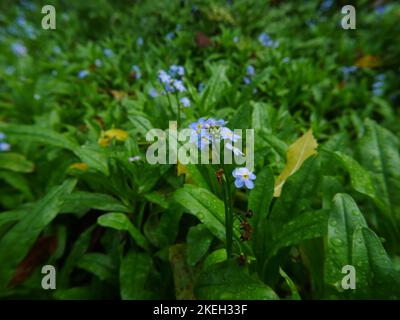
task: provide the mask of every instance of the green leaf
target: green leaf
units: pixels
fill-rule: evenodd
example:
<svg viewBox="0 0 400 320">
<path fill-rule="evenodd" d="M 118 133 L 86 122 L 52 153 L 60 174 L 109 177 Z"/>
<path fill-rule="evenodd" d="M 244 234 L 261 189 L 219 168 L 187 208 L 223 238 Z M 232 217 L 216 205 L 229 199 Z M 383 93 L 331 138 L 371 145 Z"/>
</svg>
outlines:
<svg viewBox="0 0 400 320">
<path fill-rule="evenodd" d="M 301 297 L 298 291 L 296 286 L 289 276 L 286 274 L 282 268 L 279 268 L 279 272 L 281 276 L 285 279 L 286 284 L 287 284 L 291 291 L 291 295 L 290 299 L 295 300 L 301 300 Z"/>
<path fill-rule="evenodd" d="M 274 188 L 274 177 L 271 170 L 268 166 L 267 168 L 265 168 L 257 174 L 257 182 L 254 187 L 250 192 L 249 196 L 248 209 L 252 210 L 254 214 L 250 222 L 257 227 L 258 221 L 266 219 L 273 196 Z"/>
<path fill-rule="evenodd" d="M 199 262 L 204 255 L 205 255 L 209 248 L 213 239 L 213 235 L 209 231 L 202 223 L 198 225 L 190 228 L 187 237 L 187 261 L 190 266 L 194 266 L 198 262 Z"/>
<path fill-rule="evenodd" d="M 92 169 L 96 170 L 102 173 L 107 176 L 109 175 L 108 159 L 107 156 L 102 148 L 98 146 L 86 146 L 86 145 L 74 149 L 73 151 L 77 157 L 78 157 Z"/>
<path fill-rule="evenodd" d="M 153 266 L 151 257 L 146 253 L 131 252 L 127 254 L 123 259 L 121 263 L 120 270 L 119 278 L 120 282 L 120 293 L 122 299 L 127 300 L 147 299 L 151 298 L 151 293 L 146 289 L 146 285 L 148 280 L 149 275 Z"/>
<path fill-rule="evenodd" d="M 11 186 L 25 195 L 27 199 L 32 200 L 33 196 L 30 188 L 28 180 L 26 176 L 20 173 L 9 171 L 0 171 L 0 179 L 4 180 L 6 182 Z"/>
<path fill-rule="evenodd" d="M 228 260 L 223 262 L 214 264 L 203 270 L 199 276 L 195 285 L 195 294 L 198 299 L 213 300 L 264 300 L 277 299 L 278 297 L 272 289 L 248 274 L 246 268 L 238 266 L 237 261 Z"/>
<path fill-rule="evenodd" d="M 354 293 L 356 297 L 361 298 L 399 299 L 400 295 L 400 274 L 395 270 L 392 262 L 385 250 L 376 234 L 371 230 L 365 227 L 359 227 L 354 232 L 352 246 L 352 264 L 356 269 L 356 289 Z"/>
<path fill-rule="evenodd" d="M 203 268 L 205 269 L 212 265 L 213 264 L 221 262 L 226 260 L 227 258 L 227 253 L 225 248 L 220 248 L 222 249 L 218 249 L 209 254 L 205 260 L 204 261 Z"/>
<path fill-rule="evenodd" d="M 147 201 L 148 199 L 148 201 L 156 204 L 165 209 L 169 207 L 169 203 L 166 197 L 162 194 L 158 192 L 151 192 L 153 193 L 148 193 L 144 196 Z"/>
<path fill-rule="evenodd" d="M 266 240 L 267 238 L 265 225 L 267 224 L 267 216 L 273 198 L 274 188 L 274 177 L 270 168 L 267 167 L 257 174 L 257 182 L 254 188 L 250 192 L 249 196 L 248 209 L 252 210 L 254 214 L 252 218 L 248 221 L 253 225 L 253 248 L 255 256 L 262 261 L 264 261 L 266 252 Z"/>
<path fill-rule="evenodd" d="M 357 161 L 350 157 L 338 151 L 334 153 L 336 158 L 345 170 L 349 173 L 352 187 L 357 191 L 370 197 L 376 199 L 377 195 L 372 179 L 369 172 L 362 167 Z"/>
<path fill-rule="evenodd" d="M 351 254 L 352 240 L 354 231 L 360 227 L 367 227 L 365 220 L 353 199 L 348 194 L 337 194 L 334 198 L 328 221 L 328 229 L 326 243 L 326 252 L 324 272 L 325 274 L 325 282 L 330 285 L 337 288 L 341 288 L 341 281 L 344 276 L 341 271 L 343 266 L 352 264 Z"/>
<path fill-rule="evenodd" d="M 271 243 L 267 250 L 269 259 L 281 249 L 286 247 L 299 244 L 305 240 L 321 237 L 325 234 L 328 218 L 328 212 L 323 210 L 317 210 L 303 213 L 281 227 L 278 231 L 273 234 Z"/>
<path fill-rule="evenodd" d="M 42 127 L 36 126 L 24 125 L 8 124 L 0 123 L 0 131 L 6 133 L 8 137 L 14 138 L 25 141 L 31 141 L 45 145 L 49 145 L 65 149 L 74 150 L 78 145 L 63 135 L 48 129 Z"/>
<path fill-rule="evenodd" d="M 78 261 L 77 266 L 78 267 L 91 273 L 97 276 L 101 280 L 103 281 L 108 279 L 112 279 L 115 274 L 115 267 L 111 259 L 111 257 L 105 254 L 97 253 L 87 253 Z"/>
<path fill-rule="evenodd" d="M 272 209 L 269 219 L 278 227 L 284 224 L 292 219 L 302 211 L 309 209 L 311 199 L 315 198 L 315 194 L 319 182 L 320 174 L 319 172 L 320 168 L 320 163 L 319 158 L 314 156 L 307 159 L 303 164 L 299 170 L 287 179 L 283 187 L 281 195 L 275 203 Z"/>
<path fill-rule="evenodd" d="M 62 207 L 65 196 L 72 192 L 76 184 L 76 180 L 66 180 L 62 185 L 52 188 L 49 193 L 35 204 L 30 212 L 26 215 L 8 231 L 0 241 L 0 260 L 2 263 L 2 271 L 0 274 L 0 288 L 4 288 L 8 283 L 12 275 L 14 270 L 18 264 L 26 255 L 43 229 L 56 217 Z"/>
<path fill-rule="evenodd" d="M 130 221 L 128 217 L 123 213 L 111 212 L 113 213 L 108 213 L 101 216 L 97 219 L 98 224 L 104 227 L 109 227 L 118 230 L 128 231 L 137 244 L 145 250 L 149 250 L 149 245 L 146 239 L 134 225 Z"/>
<path fill-rule="evenodd" d="M 400 207 L 400 170 L 399 139 L 388 130 L 380 126 L 371 120 L 366 120 L 366 130 L 364 136 L 360 139 L 358 144 L 361 164 L 371 172 L 373 182 L 376 188 L 379 198 L 390 208 L 393 220 L 393 222 L 399 224 L 400 216 L 393 217 Z"/>
<path fill-rule="evenodd" d="M 156 247 L 161 248 L 170 245 L 174 243 L 179 231 L 179 223 L 182 216 L 183 208 L 174 202 L 170 207 L 170 208 L 165 211 L 161 213 L 161 217 L 159 217 L 159 214 L 154 213 L 149 216 L 144 226 L 144 233 L 149 241 Z"/>
<path fill-rule="evenodd" d="M 224 91 L 230 84 L 228 79 L 226 75 L 227 66 L 219 64 L 220 65 L 214 65 L 210 66 L 211 71 L 212 75 L 207 83 L 205 88 L 201 97 L 201 102 L 200 102 L 202 110 L 210 110 L 215 103 L 219 100 Z"/>
<path fill-rule="evenodd" d="M 183 188 L 177 190 L 174 195 L 175 200 L 206 225 L 209 230 L 218 238 L 223 241 L 225 241 L 224 212 L 224 202 L 218 198 L 208 190 L 190 185 L 184 185 Z"/>
<path fill-rule="evenodd" d="M 23 155 L 17 153 L 7 152 L 1 152 L 0 155 L 0 169 L 4 169 L 13 171 L 18 172 L 28 173 L 33 171 L 34 169 L 34 164 L 30 161 L 26 159 Z"/>
<path fill-rule="evenodd" d="M 95 226 L 93 225 L 80 234 L 78 238 L 75 242 L 71 250 L 61 271 L 57 282 L 58 287 L 64 288 L 68 286 L 69 276 L 78 262 L 85 253 L 89 247 L 92 237 L 92 232 Z"/>
<path fill-rule="evenodd" d="M 119 201 L 110 195 L 98 193 L 94 193 L 82 191 L 78 191 L 71 194 L 65 197 L 64 203 L 61 212 L 64 213 L 78 213 L 85 212 L 91 209 L 94 209 L 104 211 L 112 211 L 127 212 L 130 210 Z"/>
</svg>

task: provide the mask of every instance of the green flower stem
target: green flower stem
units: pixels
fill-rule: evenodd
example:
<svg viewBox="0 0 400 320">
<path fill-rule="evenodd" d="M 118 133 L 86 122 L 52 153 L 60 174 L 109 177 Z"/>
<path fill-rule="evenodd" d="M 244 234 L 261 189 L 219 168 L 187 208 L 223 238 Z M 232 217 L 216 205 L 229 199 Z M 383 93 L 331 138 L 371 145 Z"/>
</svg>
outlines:
<svg viewBox="0 0 400 320">
<path fill-rule="evenodd" d="M 168 91 L 166 91 L 166 93 L 169 105 L 170 110 L 173 116 L 174 112 L 171 101 Z"/>
<path fill-rule="evenodd" d="M 223 188 L 224 202 L 225 214 L 225 218 L 226 240 L 226 245 L 227 257 L 228 259 L 232 257 L 233 243 L 233 218 L 232 201 L 228 182 L 224 173 L 222 180 Z"/>
<path fill-rule="evenodd" d="M 178 93 L 175 94 L 178 111 L 178 115 L 177 113 L 178 116 L 177 123 L 178 128 L 179 128 L 181 121 L 181 107 L 178 95 Z"/>
</svg>

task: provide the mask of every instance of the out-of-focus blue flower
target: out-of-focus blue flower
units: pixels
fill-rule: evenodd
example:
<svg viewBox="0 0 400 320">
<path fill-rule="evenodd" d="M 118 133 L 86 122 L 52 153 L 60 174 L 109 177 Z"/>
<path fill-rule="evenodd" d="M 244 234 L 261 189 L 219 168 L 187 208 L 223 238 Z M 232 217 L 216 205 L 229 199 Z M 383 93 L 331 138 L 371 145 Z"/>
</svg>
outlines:
<svg viewBox="0 0 400 320">
<path fill-rule="evenodd" d="M 180 76 L 180 77 L 184 76 L 185 70 L 183 66 L 175 65 L 171 65 L 169 69 L 169 74 L 170 76 L 176 78 L 174 77 Z"/>
<path fill-rule="evenodd" d="M 252 65 L 248 65 L 246 69 L 247 75 L 251 76 L 255 75 L 255 70 L 253 66 Z"/>
<path fill-rule="evenodd" d="M 136 65 L 134 65 L 131 67 L 131 71 L 135 73 L 135 75 L 136 79 L 140 79 L 141 77 L 141 72 L 140 68 Z"/>
<path fill-rule="evenodd" d="M 245 76 L 243 79 L 243 82 L 247 85 L 251 83 L 251 79 L 249 77 Z"/>
<path fill-rule="evenodd" d="M 165 37 L 167 40 L 171 40 L 175 38 L 175 33 L 174 32 L 171 32 L 167 33 Z"/>
<path fill-rule="evenodd" d="M 25 56 L 27 54 L 27 50 L 26 48 L 23 44 L 19 42 L 16 42 L 11 45 L 11 49 L 15 55 L 20 56 Z"/>
<path fill-rule="evenodd" d="M 290 59 L 289 57 L 284 57 L 282 60 L 282 62 L 287 63 L 291 60 Z"/>
<path fill-rule="evenodd" d="M 380 15 L 384 14 L 387 8 L 387 6 L 385 5 L 379 5 L 375 7 L 375 10 L 376 14 Z"/>
<path fill-rule="evenodd" d="M 350 74 L 355 72 L 358 68 L 357 66 L 345 66 L 341 68 L 343 75 L 345 80 L 348 80 Z"/>
<path fill-rule="evenodd" d="M 36 10 L 36 6 L 32 1 L 26 0 L 21 0 L 20 2 L 22 7 L 30 11 L 34 11 Z"/>
<path fill-rule="evenodd" d="M 53 49 L 53 52 L 56 54 L 61 54 L 62 52 L 61 48 L 59 46 L 55 46 Z"/>
<path fill-rule="evenodd" d="M 178 92 L 182 92 L 186 91 L 186 89 L 182 81 L 180 80 L 175 80 L 177 79 L 173 80 L 173 86 Z"/>
<path fill-rule="evenodd" d="M 157 97 L 158 95 L 158 93 L 156 89 L 152 88 L 151 87 L 148 91 L 149 96 L 153 98 Z"/>
<path fill-rule="evenodd" d="M 316 20 L 312 19 L 306 21 L 306 25 L 310 28 L 313 28 L 316 24 Z"/>
<path fill-rule="evenodd" d="M 320 8 L 322 11 L 326 11 L 330 9 L 333 5 L 334 1 L 332 0 L 324 0 L 321 4 Z"/>
<path fill-rule="evenodd" d="M 112 57 L 114 54 L 112 50 L 108 48 L 106 48 L 103 50 L 103 54 L 107 57 Z"/>
<path fill-rule="evenodd" d="M 81 70 L 80 72 L 79 70 L 78 77 L 78 78 L 82 79 L 88 76 L 89 75 L 89 71 L 87 70 Z"/>
<path fill-rule="evenodd" d="M 6 138 L 6 134 L 5 134 L 2 132 L 0 132 L 0 140 L 4 140 Z"/>
<path fill-rule="evenodd" d="M 172 79 L 168 73 L 163 70 L 160 70 L 158 76 L 158 77 L 162 84 L 166 84 L 165 85 L 170 83 Z"/>
<path fill-rule="evenodd" d="M 221 130 L 221 135 L 222 139 L 227 140 L 231 140 L 229 141 L 236 142 L 239 138 L 240 140 L 240 136 L 236 134 L 230 129 L 226 127 L 222 127 Z"/>
<path fill-rule="evenodd" d="M 140 159 L 140 156 L 132 156 L 134 157 L 130 157 L 128 158 L 129 162 L 135 162 L 140 161 L 141 157 Z"/>
<path fill-rule="evenodd" d="M 7 66 L 5 70 L 5 72 L 7 75 L 11 75 L 14 74 L 15 70 L 15 67 L 11 66 Z"/>
<path fill-rule="evenodd" d="M 142 36 L 138 37 L 136 42 L 137 44 L 137 46 L 141 47 L 143 45 L 144 41 L 142 37 L 140 37 Z"/>
<path fill-rule="evenodd" d="M 227 142 L 226 144 L 225 142 L 225 147 L 229 150 L 231 150 L 234 154 L 236 156 L 242 156 L 245 154 L 238 148 L 233 146 L 231 143 Z"/>
<path fill-rule="evenodd" d="M 1 152 L 8 151 L 9 151 L 11 147 L 9 143 L 5 142 L 0 142 L 0 150 Z"/>
<path fill-rule="evenodd" d="M 238 43 L 239 41 L 239 37 L 237 36 L 236 35 L 233 39 L 233 40 L 234 43 Z"/>
<path fill-rule="evenodd" d="M 240 167 L 242 168 L 237 168 L 233 170 L 232 175 L 235 179 L 234 185 L 238 188 L 246 187 L 248 189 L 252 189 L 254 188 L 254 184 L 253 180 L 257 179 L 256 178 L 256 175 L 250 171 L 245 167 Z"/>
<path fill-rule="evenodd" d="M 377 96 L 382 95 L 384 92 L 384 88 L 385 82 L 384 84 L 385 76 L 384 74 L 380 74 L 375 77 L 375 81 L 373 84 L 373 94 Z"/>
<path fill-rule="evenodd" d="M 102 61 L 101 60 L 97 58 L 94 63 L 96 67 L 100 68 L 102 65 Z"/>
<path fill-rule="evenodd" d="M 203 92 L 203 91 L 205 87 L 204 83 L 202 82 L 201 81 L 198 85 L 198 91 L 199 93 Z"/>
<path fill-rule="evenodd" d="M 264 32 L 262 32 L 258 37 L 259 42 L 264 46 L 267 47 L 273 47 L 275 48 L 279 46 L 279 42 L 277 41 L 272 40 L 272 39 L 269 35 Z"/>
<path fill-rule="evenodd" d="M 185 97 L 182 97 L 180 100 L 180 101 L 184 107 L 190 107 L 190 102 L 189 98 Z"/>
</svg>

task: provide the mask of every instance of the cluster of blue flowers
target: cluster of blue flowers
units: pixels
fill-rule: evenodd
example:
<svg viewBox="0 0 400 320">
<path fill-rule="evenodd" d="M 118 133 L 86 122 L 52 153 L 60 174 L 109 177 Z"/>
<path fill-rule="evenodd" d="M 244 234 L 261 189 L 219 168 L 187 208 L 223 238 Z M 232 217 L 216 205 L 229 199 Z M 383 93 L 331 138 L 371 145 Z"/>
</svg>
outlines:
<svg viewBox="0 0 400 320">
<path fill-rule="evenodd" d="M 279 46 L 279 42 L 277 41 L 272 40 L 272 39 L 269 35 L 264 32 L 263 32 L 258 36 L 258 40 L 263 46 L 267 47 L 271 47 L 275 48 Z"/>
<path fill-rule="evenodd" d="M 250 66 L 247 66 L 246 71 L 246 75 L 243 79 L 244 83 L 247 85 L 251 83 L 251 77 L 255 75 L 255 70 L 253 66 L 252 65 L 248 65 Z"/>
<path fill-rule="evenodd" d="M 200 118 L 199 120 L 190 124 L 189 127 L 192 131 L 190 139 L 191 142 L 196 144 L 198 148 L 202 150 L 214 143 L 220 143 L 223 139 L 225 147 L 236 155 L 244 155 L 240 150 L 231 144 L 241 138 L 241 137 L 233 132 L 232 130 L 225 126 L 227 122 L 222 119 L 217 120 L 213 118 Z M 244 186 L 251 190 L 254 186 L 253 180 L 257 177 L 245 167 L 244 167 L 234 169 L 232 174 L 235 179 L 235 186 L 240 189 Z"/>
<path fill-rule="evenodd" d="M 4 133 L 0 132 L 0 152 L 7 151 L 9 151 L 11 146 L 10 145 L 10 144 L 4 141 L 3 141 L 6 137 L 6 135 Z"/>
<path fill-rule="evenodd" d="M 377 96 L 382 95 L 384 91 L 383 87 L 384 87 L 385 74 L 381 74 L 376 76 L 375 81 L 373 84 L 373 94 Z"/>
<path fill-rule="evenodd" d="M 185 87 L 183 82 L 183 78 L 185 71 L 183 66 L 174 65 L 170 66 L 170 67 L 168 72 L 164 71 L 165 70 L 160 70 L 158 74 L 158 78 L 164 87 L 165 91 L 168 92 L 172 93 L 177 92 L 182 92 L 186 91 L 186 87 Z"/>
</svg>

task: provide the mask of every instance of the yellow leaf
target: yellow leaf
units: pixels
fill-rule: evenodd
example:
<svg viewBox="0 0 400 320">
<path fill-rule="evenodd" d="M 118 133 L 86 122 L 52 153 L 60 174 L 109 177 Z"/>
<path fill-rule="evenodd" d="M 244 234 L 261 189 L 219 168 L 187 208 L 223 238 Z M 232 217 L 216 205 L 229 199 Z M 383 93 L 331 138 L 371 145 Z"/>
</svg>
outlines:
<svg viewBox="0 0 400 320">
<path fill-rule="evenodd" d="M 178 161 L 177 166 L 177 176 L 183 175 L 187 174 L 187 170 L 186 166 L 182 164 Z"/>
<path fill-rule="evenodd" d="M 370 55 L 365 55 L 360 58 L 355 62 L 355 66 L 362 68 L 372 68 L 377 67 L 381 65 L 381 61 L 379 57 Z"/>
<path fill-rule="evenodd" d="M 111 93 L 113 97 L 117 100 L 121 100 L 128 96 L 128 94 L 126 92 L 122 91 L 114 90 L 110 90 Z"/>
<path fill-rule="evenodd" d="M 289 176 L 296 172 L 307 158 L 317 153 L 316 148 L 318 147 L 318 143 L 314 137 L 311 129 L 293 143 L 289 147 L 287 151 L 287 162 L 283 170 L 275 182 L 274 197 L 280 197 L 282 187 Z"/>
<path fill-rule="evenodd" d="M 77 162 L 79 163 L 74 163 L 69 166 L 69 168 L 70 170 L 75 169 L 83 171 L 86 171 L 88 169 L 88 165 L 87 164 L 82 162 Z"/>
<path fill-rule="evenodd" d="M 110 140 L 114 138 L 119 141 L 125 141 L 128 137 L 128 132 L 120 129 L 111 129 L 104 132 L 104 138 L 106 138 Z"/>
<path fill-rule="evenodd" d="M 98 144 L 104 147 L 108 145 L 110 141 L 109 139 L 104 137 L 100 137 L 98 141 Z"/>
</svg>

